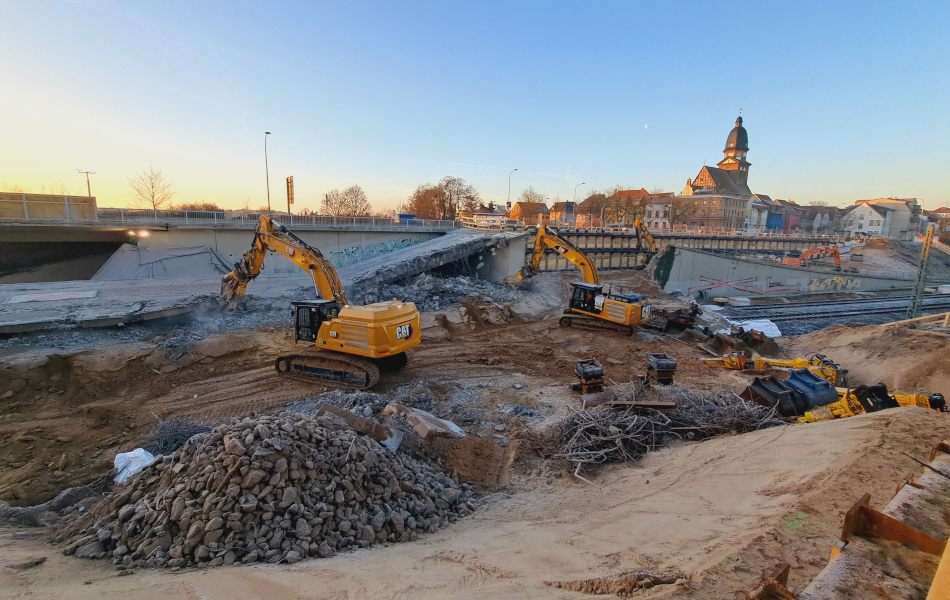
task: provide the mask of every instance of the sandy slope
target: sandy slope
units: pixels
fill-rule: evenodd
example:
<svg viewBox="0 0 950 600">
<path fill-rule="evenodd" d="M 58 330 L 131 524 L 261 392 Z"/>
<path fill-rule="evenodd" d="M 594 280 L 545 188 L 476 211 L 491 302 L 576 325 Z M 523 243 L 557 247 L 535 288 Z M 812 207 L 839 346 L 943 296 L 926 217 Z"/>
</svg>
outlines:
<svg viewBox="0 0 950 600">
<path fill-rule="evenodd" d="M 610 467 L 597 477 L 600 489 L 568 477 L 554 477 L 547 473 L 520 476 L 515 494 L 491 496 L 474 516 L 416 542 L 354 552 L 323 560 L 309 560 L 291 567 L 253 566 L 181 573 L 143 571 L 121 578 L 107 562 L 67 558 L 42 542 L 7 531 L 0 539 L 0 559 L 6 567 L 37 556 L 49 556 L 47 563 L 29 570 L 0 569 L 0 597 L 98 598 L 103 597 L 149 598 L 170 596 L 208 599 L 273 598 L 374 599 L 415 598 L 580 598 L 584 595 L 548 587 L 544 581 L 606 576 L 637 568 L 691 575 L 694 581 L 641 592 L 641 597 L 737 598 L 780 559 L 792 563 L 791 585 L 800 589 L 823 567 L 845 510 L 864 492 L 871 492 L 873 506 L 881 507 L 892 497 L 896 484 L 920 468 L 899 453 L 902 449 L 922 458 L 935 440 L 950 437 L 950 417 L 912 407 L 827 423 L 791 426 L 678 446 L 650 456 L 638 465 Z"/>
<path fill-rule="evenodd" d="M 898 326 L 884 327 L 874 326 L 835 325 L 811 334 L 791 338 L 789 349 L 790 355 L 816 352 L 825 354 L 849 370 L 849 381 L 851 385 L 885 383 L 891 392 L 912 393 L 920 387 L 950 395 L 950 338 L 938 332 L 919 330 Z"/>
</svg>

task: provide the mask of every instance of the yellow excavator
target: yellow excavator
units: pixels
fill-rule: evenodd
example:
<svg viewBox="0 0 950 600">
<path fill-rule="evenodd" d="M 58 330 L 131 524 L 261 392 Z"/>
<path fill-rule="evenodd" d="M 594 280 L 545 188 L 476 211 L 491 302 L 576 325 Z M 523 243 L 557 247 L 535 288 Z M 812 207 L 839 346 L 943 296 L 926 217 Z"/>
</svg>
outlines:
<svg viewBox="0 0 950 600">
<path fill-rule="evenodd" d="M 836 387 L 840 401 L 823 406 L 816 407 L 796 420 L 800 423 L 810 423 L 837 418 L 845 418 L 889 408 L 916 406 L 941 412 L 947 412 L 947 405 L 943 395 L 923 389 L 914 394 L 889 394 L 886 387 L 882 383 L 875 386 L 860 386 L 856 388 Z"/>
<path fill-rule="evenodd" d="M 822 354 L 812 354 L 807 357 L 799 357 L 791 359 L 781 359 L 767 358 L 755 353 L 749 359 L 743 352 L 733 352 L 718 358 L 704 360 L 706 366 L 739 370 L 783 370 L 788 371 L 806 368 L 816 375 L 828 381 L 835 386 L 847 386 L 847 370 Z"/>
<path fill-rule="evenodd" d="M 421 318 L 413 303 L 394 300 L 354 307 L 347 302 L 343 286 L 336 270 L 317 248 L 312 247 L 267 215 L 261 215 L 252 246 L 235 265 L 235 269 L 222 279 L 221 292 L 232 308 L 242 305 L 248 283 L 259 275 L 268 250 L 278 252 L 309 273 L 318 299 L 292 302 L 296 344 L 311 350 L 307 353 L 282 356 L 275 361 L 275 368 L 281 376 L 318 383 L 328 383 L 357 390 L 371 388 L 378 382 L 381 370 L 399 370 L 409 362 L 406 353 L 421 343 Z"/>
<path fill-rule="evenodd" d="M 596 267 L 583 252 L 565 239 L 554 229 L 540 224 L 538 228 L 534 251 L 530 260 L 508 283 L 514 283 L 536 275 L 545 252 L 549 248 L 562 255 L 580 269 L 584 282 L 571 282 L 571 296 L 569 305 L 559 323 L 561 327 L 574 327 L 613 330 L 632 335 L 634 326 L 649 319 L 651 315 L 651 306 L 645 295 L 631 291 L 624 291 L 624 286 L 612 286 L 604 293 Z M 614 287 L 619 288 L 620 293 L 614 293 Z"/>
</svg>

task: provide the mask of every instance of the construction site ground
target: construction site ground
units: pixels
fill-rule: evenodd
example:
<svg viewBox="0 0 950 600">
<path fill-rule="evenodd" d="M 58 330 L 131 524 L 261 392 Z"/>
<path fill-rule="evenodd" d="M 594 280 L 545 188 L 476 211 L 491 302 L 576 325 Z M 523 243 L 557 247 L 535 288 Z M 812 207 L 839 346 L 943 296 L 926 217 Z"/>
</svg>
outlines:
<svg viewBox="0 0 950 600">
<path fill-rule="evenodd" d="M 472 474 L 483 497 L 475 514 L 416 542 L 349 552 L 287 566 L 251 566 L 172 572 L 157 570 L 118 571 L 108 562 L 66 558 L 41 528 L 0 528 L 0 597 L 66 597 L 323 598 L 577 598 L 589 596 L 548 584 L 613 576 L 636 570 L 675 575 L 679 582 L 636 592 L 636 597 L 741 598 L 782 560 L 792 565 L 789 587 L 801 589 L 825 566 L 845 512 L 865 492 L 880 509 L 919 467 L 900 452 L 925 460 L 935 442 L 950 438 L 950 416 L 910 407 L 818 424 L 787 426 L 700 442 L 683 441 L 632 464 L 612 465 L 584 474 L 593 484 L 577 479 L 565 463 L 542 457 L 530 440 L 579 407 L 578 396 L 568 389 L 576 359 L 596 357 L 604 364 L 609 381 L 625 382 L 646 371 L 645 352 L 668 352 L 679 360 L 677 383 L 698 388 L 744 389 L 751 377 L 733 371 L 708 369 L 701 361 L 709 355 L 694 345 L 644 328 L 631 336 L 559 328 L 557 321 L 571 274 L 539 276 L 520 303 L 475 300 L 424 316 L 424 341 L 405 370 L 384 376 L 376 391 L 395 397 L 425 393 L 435 398 L 438 412 L 499 451 L 475 456 L 445 453 L 444 468 Z M 323 391 L 277 378 L 272 359 L 293 346 L 287 324 L 274 321 L 257 328 L 211 331 L 183 348 L 162 343 L 175 333 L 159 332 L 62 354 L 49 347 L 6 349 L 0 376 L 0 499 L 21 507 L 47 501 L 63 489 L 109 475 L 115 454 L 138 447 L 160 418 L 214 422 L 253 413 L 271 413 Z M 888 384 L 893 391 L 950 390 L 950 339 L 935 333 L 905 329 L 838 326 L 805 336 L 780 339 L 785 354 L 820 351 L 850 369 L 852 381 Z M 607 275 L 663 300 L 640 273 Z M 31 568 L 23 566 L 42 556 L 47 562 Z"/>
</svg>

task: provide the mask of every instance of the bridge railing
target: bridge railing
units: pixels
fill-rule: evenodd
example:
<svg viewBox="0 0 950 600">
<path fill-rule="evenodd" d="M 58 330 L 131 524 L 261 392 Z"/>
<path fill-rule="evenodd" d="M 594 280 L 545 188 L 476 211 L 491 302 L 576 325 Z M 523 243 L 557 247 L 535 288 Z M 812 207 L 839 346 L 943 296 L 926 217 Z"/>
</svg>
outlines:
<svg viewBox="0 0 950 600">
<path fill-rule="evenodd" d="M 397 219 L 382 217 L 350 217 L 326 215 L 306 215 L 279 213 L 250 212 L 134 209 L 118 208 L 97 208 L 97 221 L 102 222 L 135 225 L 164 224 L 226 226 L 254 228 L 263 214 L 269 214 L 276 220 L 292 228 L 302 229 L 332 227 L 363 228 L 396 227 L 411 229 L 453 229 L 460 226 L 457 222 L 449 220 L 414 219 Z"/>
<path fill-rule="evenodd" d="M 521 231 L 525 230 L 526 226 L 518 221 L 512 221 L 501 215 L 490 213 L 477 213 L 470 216 L 460 216 L 459 221 L 463 227 L 476 229 L 499 230 L 517 230 Z"/>
<path fill-rule="evenodd" d="M 849 234 L 814 234 L 805 232 L 795 233 L 750 232 L 726 230 L 705 230 L 695 229 L 691 230 L 679 229 L 650 229 L 650 233 L 656 238 L 691 238 L 758 239 L 791 240 L 807 239 L 812 240 L 825 240 L 831 242 L 843 242 L 849 239 Z M 561 233 L 572 233 L 576 234 L 591 233 L 614 233 L 636 235 L 636 229 L 633 225 L 583 226 L 553 225 Z M 534 223 L 524 226 L 533 232 L 537 227 Z"/>
</svg>

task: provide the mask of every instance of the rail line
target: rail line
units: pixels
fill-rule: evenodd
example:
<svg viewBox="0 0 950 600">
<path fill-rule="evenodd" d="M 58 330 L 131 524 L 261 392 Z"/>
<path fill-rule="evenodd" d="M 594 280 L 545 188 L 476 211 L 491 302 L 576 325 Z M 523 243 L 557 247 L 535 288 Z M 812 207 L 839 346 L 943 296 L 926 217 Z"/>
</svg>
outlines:
<svg viewBox="0 0 950 600">
<path fill-rule="evenodd" d="M 909 295 L 900 297 L 800 303 L 750 307 L 732 307 L 720 313 L 731 319 L 746 319 L 767 318 L 773 321 L 786 321 L 812 319 L 849 317 L 876 314 L 900 313 L 906 311 L 910 299 Z M 929 296 L 923 300 L 923 309 L 930 311 L 938 311 L 942 309 L 950 309 L 950 294 L 942 294 L 938 296 Z"/>
</svg>

